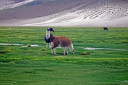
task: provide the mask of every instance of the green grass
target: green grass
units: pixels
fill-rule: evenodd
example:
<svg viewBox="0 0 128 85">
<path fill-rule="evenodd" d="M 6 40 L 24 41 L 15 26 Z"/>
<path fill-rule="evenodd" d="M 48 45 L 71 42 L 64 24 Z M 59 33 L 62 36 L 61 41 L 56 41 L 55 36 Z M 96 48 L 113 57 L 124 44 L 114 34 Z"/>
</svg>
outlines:
<svg viewBox="0 0 128 85">
<path fill-rule="evenodd" d="M 8 28 L 10 27 L 0 27 L 0 43 L 17 44 L 24 44 L 22 45 L 0 45 L 0 85 L 127 85 L 128 83 L 128 28 L 109 28 L 109 31 L 105 31 L 101 28 L 91 27 L 53 27 L 55 31 L 53 34 L 56 36 L 65 36 L 70 37 L 74 45 L 75 50 L 75 54 L 71 54 L 69 51 L 69 55 L 63 55 L 63 49 L 61 48 L 57 48 L 56 50 L 57 54 L 52 56 L 51 52 L 51 48 L 46 49 L 46 44 L 44 40 L 45 33 L 46 31 L 46 27 L 11 27 L 11 29 Z M 104 48 L 106 49 L 87 50 L 86 47 L 95 48 Z M 28 46 L 35 44 L 39 45 L 39 47 L 30 47 Z M 22 46 L 27 46 L 25 47 Z"/>
</svg>

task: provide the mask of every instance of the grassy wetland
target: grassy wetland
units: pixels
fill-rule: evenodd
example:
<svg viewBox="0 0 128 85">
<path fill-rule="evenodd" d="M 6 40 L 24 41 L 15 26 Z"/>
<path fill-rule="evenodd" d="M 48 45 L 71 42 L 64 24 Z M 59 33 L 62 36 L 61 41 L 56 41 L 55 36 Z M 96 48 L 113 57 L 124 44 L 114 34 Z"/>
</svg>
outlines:
<svg viewBox="0 0 128 85">
<path fill-rule="evenodd" d="M 0 85 L 128 85 L 128 28 L 109 28 L 109 30 L 104 31 L 103 28 L 93 27 L 54 27 L 52 28 L 56 31 L 51 33 L 55 36 L 65 36 L 69 37 L 72 41 L 74 46 L 75 52 L 73 55 L 69 50 L 69 55 L 63 55 L 63 49 L 61 48 L 57 48 L 56 51 L 57 54 L 51 54 L 51 50 L 50 48 L 46 48 L 46 44 L 44 40 L 45 33 L 46 31 L 46 27 L 0 27 Z"/>
</svg>

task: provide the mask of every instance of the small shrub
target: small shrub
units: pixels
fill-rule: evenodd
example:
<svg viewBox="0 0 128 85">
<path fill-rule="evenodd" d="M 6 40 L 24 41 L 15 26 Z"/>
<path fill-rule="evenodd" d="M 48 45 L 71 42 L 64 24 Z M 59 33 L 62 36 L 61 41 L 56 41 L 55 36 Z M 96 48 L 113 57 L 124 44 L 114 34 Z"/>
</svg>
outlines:
<svg viewBox="0 0 128 85">
<path fill-rule="evenodd" d="M 81 54 L 83 55 L 87 55 L 87 52 L 85 51 Z"/>
<path fill-rule="evenodd" d="M 44 47 L 43 46 L 42 51 L 46 51 L 47 49 L 48 48 Z"/>
</svg>

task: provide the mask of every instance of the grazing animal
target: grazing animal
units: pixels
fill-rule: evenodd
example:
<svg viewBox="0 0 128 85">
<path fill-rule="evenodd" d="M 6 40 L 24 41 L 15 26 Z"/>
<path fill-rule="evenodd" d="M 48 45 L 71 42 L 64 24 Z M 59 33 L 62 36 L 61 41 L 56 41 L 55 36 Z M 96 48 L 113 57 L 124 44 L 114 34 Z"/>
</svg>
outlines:
<svg viewBox="0 0 128 85">
<path fill-rule="evenodd" d="M 106 27 L 104 27 L 104 30 L 108 30 L 108 28 Z"/>
<path fill-rule="evenodd" d="M 56 36 L 54 37 L 53 38 L 53 45 L 51 51 L 53 55 L 53 53 L 56 54 L 56 47 L 60 46 L 59 45 L 63 48 L 64 48 L 64 54 L 65 56 L 65 52 L 66 50 L 68 55 L 68 46 L 73 54 L 74 52 L 74 48 L 72 42 L 68 37 L 60 36 Z"/>
<path fill-rule="evenodd" d="M 46 30 L 46 34 L 44 39 L 46 42 L 46 47 L 47 49 L 49 45 L 50 48 L 53 41 L 53 34 L 49 33 L 52 31 L 54 32 L 53 28 L 49 28 Z"/>
</svg>

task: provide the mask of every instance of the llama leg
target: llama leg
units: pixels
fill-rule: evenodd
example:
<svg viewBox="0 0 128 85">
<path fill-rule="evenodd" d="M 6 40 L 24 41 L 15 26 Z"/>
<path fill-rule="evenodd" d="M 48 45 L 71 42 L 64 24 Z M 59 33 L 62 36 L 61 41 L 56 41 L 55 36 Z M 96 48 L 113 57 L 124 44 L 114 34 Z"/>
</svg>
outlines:
<svg viewBox="0 0 128 85">
<path fill-rule="evenodd" d="M 64 47 L 64 56 L 66 53 L 66 51 L 68 55 L 68 51 L 67 47 Z"/>
<path fill-rule="evenodd" d="M 46 48 L 48 48 L 48 43 L 46 43 Z"/>
<path fill-rule="evenodd" d="M 68 54 L 68 48 L 66 48 L 67 52 L 67 56 Z"/>
<path fill-rule="evenodd" d="M 56 48 L 52 47 L 51 50 L 52 55 L 53 53 L 56 54 Z"/>
<path fill-rule="evenodd" d="M 49 43 L 49 47 L 50 49 L 53 45 L 53 42 Z"/>
<path fill-rule="evenodd" d="M 56 54 L 56 48 L 52 49 L 51 50 L 52 55 L 53 53 Z"/>
<path fill-rule="evenodd" d="M 53 54 L 53 49 L 51 49 L 51 54 Z"/>
<path fill-rule="evenodd" d="M 51 48 L 51 43 L 49 43 L 49 48 Z"/>
<path fill-rule="evenodd" d="M 65 54 L 65 53 L 67 49 L 68 48 L 64 47 L 64 56 Z"/>
<path fill-rule="evenodd" d="M 54 54 L 56 54 L 56 48 L 52 49 L 54 50 Z"/>
</svg>

